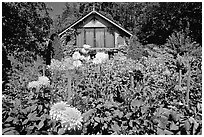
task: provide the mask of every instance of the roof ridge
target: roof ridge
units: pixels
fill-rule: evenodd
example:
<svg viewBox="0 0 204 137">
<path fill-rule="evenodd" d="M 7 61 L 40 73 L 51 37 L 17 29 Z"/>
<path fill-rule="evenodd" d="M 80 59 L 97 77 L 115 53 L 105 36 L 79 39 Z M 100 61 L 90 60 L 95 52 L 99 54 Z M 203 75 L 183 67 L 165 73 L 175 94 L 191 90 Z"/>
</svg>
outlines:
<svg viewBox="0 0 204 137">
<path fill-rule="evenodd" d="M 68 29 L 66 29 L 60 33 L 59 32 L 59 36 L 60 36 L 66 32 L 68 30 L 83 20 L 90 15 L 94 13 L 95 13 L 100 16 L 106 20 L 119 28 L 131 36 L 133 35 L 128 31 L 125 29 L 120 25 L 116 23 L 115 22 L 104 15 L 102 14 L 104 13 L 101 13 L 95 10 L 94 10 L 90 12 L 84 16 L 80 18 L 73 23 L 66 28 Z"/>
</svg>

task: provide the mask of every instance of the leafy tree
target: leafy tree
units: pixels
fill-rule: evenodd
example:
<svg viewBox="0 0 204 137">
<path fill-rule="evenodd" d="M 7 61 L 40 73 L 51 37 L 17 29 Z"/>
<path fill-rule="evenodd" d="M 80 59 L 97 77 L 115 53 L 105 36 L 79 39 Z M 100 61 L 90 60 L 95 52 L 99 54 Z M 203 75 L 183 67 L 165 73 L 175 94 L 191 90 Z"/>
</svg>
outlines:
<svg viewBox="0 0 204 137">
<path fill-rule="evenodd" d="M 143 44 L 151 43 L 158 44 L 160 45 L 165 43 L 168 36 L 172 34 L 175 31 L 183 31 L 187 29 L 189 30 L 189 35 L 194 39 L 192 40 L 196 41 L 201 44 L 201 27 L 202 12 L 202 8 L 201 3 L 191 2 L 179 3 L 165 2 L 161 2 L 163 3 L 158 3 L 158 5 L 151 8 L 149 8 L 152 4 L 151 2 L 147 7 L 145 11 L 147 13 L 143 13 L 142 16 L 144 16 L 144 20 L 141 26 L 140 30 L 137 35 Z"/>
<path fill-rule="evenodd" d="M 49 33 L 50 29 L 50 25 L 52 22 L 51 18 L 49 16 L 48 10 L 50 10 L 46 7 L 45 3 L 27 2 L 10 3 L 4 2 L 2 4 L 2 41 L 6 48 L 9 54 L 10 53 L 18 55 L 20 52 L 24 53 L 27 51 L 31 51 L 35 54 L 37 54 L 44 55 L 43 50 L 45 49 L 45 45 L 42 43 L 45 42 L 46 38 Z"/>
</svg>

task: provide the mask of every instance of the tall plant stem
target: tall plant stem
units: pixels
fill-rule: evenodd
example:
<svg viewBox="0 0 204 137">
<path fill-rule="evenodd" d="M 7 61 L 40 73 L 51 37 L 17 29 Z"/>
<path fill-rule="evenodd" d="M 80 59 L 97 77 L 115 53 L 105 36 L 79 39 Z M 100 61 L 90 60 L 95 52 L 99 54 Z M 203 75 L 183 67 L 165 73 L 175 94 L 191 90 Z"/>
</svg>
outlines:
<svg viewBox="0 0 204 137">
<path fill-rule="evenodd" d="M 132 73 L 131 78 L 131 86 L 133 90 L 135 86 L 134 83 L 134 77 Z"/>
<path fill-rule="evenodd" d="M 72 76 L 68 70 L 67 74 L 68 82 L 67 90 L 68 92 L 68 96 L 67 100 L 69 101 L 71 99 L 72 93 L 71 86 Z"/>
<path fill-rule="evenodd" d="M 43 76 L 45 76 L 45 73 L 46 65 L 43 65 Z"/>
<path fill-rule="evenodd" d="M 187 87 L 186 100 L 186 105 L 189 106 L 189 96 L 190 88 L 190 84 L 191 76 L 190 78 L 191 74 L 191 67 L 189 62 L 188 64 L 188 68 L 187 81 Z"/>
<path fill-rule="evenodd" d="M 182 70 L 180 68 L 179 73 L 179 87 L 181 88 L 182 75 Z"/>
</svg>

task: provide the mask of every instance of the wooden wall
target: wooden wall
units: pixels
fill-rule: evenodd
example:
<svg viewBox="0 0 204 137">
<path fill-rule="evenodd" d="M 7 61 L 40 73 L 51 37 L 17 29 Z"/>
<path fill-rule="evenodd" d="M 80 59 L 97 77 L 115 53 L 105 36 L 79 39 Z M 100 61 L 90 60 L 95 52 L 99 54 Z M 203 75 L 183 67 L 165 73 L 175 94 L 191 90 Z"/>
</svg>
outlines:
<svg viewBox="0 0 204 137">
<path fill-rule="evenodd" d="M 124 40 L 123 35 L 119 29 L 114 26 L 109 22 L 100 17 L 101 16 L 97 16 L 91 15 L 93 16 L 90 16 L 85 20 L 77 26 L 75 26 L 75 29 L 77 29 L 77 33 L 78 32 L 76 40 L 77 40 L 77 47 L 81 47 L 85 44 L 91 45 L 92 47 L 99 48 L 112 48 L 119 47 L 117 46 L 124 42 Z"/>
</svg>

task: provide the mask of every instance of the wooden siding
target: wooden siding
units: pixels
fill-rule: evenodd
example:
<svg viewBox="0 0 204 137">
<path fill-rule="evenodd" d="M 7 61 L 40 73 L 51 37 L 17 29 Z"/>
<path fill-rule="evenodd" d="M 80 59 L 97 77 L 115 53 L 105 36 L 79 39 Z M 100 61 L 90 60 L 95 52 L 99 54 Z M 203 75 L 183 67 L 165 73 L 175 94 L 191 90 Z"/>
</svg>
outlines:
<svg viewBox="0 0 204 137">
<path fill-rule="evenodd" d="M 95 29 L 96 37 L 96 41 L 95 45 L 96 43 L 96 47 L 100 48 L 104 48 L 104 35 L 105 37 L 104 32 L 104 28 L 97 28 L 98 29 Z"/>
<path fill-rule="evenodd" d="M 94 42 L 94 29 L 92 28 L 88 28 L 90 29 L 85 29 L 85 36 L 86 34 L 85 40 L 86 38 L 85 44 L 87 44 L 91 46 L 91 47 L 95 47 Z"/>
<path fill-rule="evenodd" d="M 80 32 L 77 35 L 77 47 L 81 47 L 84 45 L 82 44 L 87 44 L 94 48 L 114 48 L 119 47 L 117 46 L 121 44 L 126 40 L 123 38 L 123 34 L 116 28 L 112 29 L 112 33 L 108 28 L 113 28 L 114 26 L 99 16 L 92 15 L 87 18 L 87 19 L 80 23 L 76 26 L 78 32 Z M 120 38 L 118 38 L 119 36 Z M 120 36 L 121 34 L 121 37 Z"/>
<path fill-rule="evenodd" d="M 100 17 L 96 15 L 92 15 L 87 18 L 87 19 L 80 23 L 76 26 L 75 27 L 75 28 L 79 28 L 84 27 L 84 28 L 89 27 L 115 27 L 107 21 Z M 95 18 L 95 22 L 94 20 Z"/>
<path fill-rule="evenodd" d="M 114 36 L 114 32 L 113 34 L 107 31 L 105 31 L 105 44 L 106 48 L 114 48 L 115 47 L 114 40 L 115 39 Z M 106 30 L 107 30 L 107 29 L 106 28 Z"/>
<path fill-rule="evenodd" d="M 91 21 L 84 25 L 85 29 L 86 28 L 92 27 L 90 28 L 97 27 L 107 27 L 105 25 L 98 20 L 97 20 L 91 19 L 93 20 L 89 20 Z"/>
<path fill-rule="evenodd" d="M 77 29 L 77 32 L 78 34 L 76 38 L 77 47 L 82 47 L 82 46 L 84 43 L 84 29 L 80 28 L 81 29 Z"/>
</svg>

